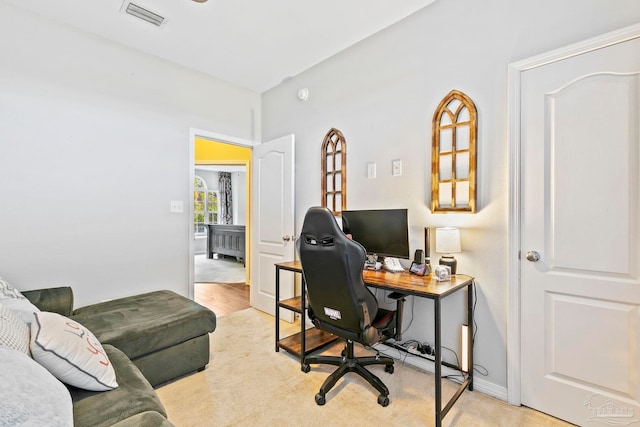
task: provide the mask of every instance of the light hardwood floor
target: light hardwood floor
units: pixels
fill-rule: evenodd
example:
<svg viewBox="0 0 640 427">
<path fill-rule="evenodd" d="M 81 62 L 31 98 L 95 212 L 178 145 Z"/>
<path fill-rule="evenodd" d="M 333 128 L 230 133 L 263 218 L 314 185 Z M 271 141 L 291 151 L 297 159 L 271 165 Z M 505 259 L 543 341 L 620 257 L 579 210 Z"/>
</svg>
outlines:
<svg viewBox="0 0 640 427">
<path fill-rule="evenodd" d="M 250 307 L 249 302 L 249 286 L 243 283 L 195 283 L 195 301 L 211 309 L 219 318 Z"/>
</svg>

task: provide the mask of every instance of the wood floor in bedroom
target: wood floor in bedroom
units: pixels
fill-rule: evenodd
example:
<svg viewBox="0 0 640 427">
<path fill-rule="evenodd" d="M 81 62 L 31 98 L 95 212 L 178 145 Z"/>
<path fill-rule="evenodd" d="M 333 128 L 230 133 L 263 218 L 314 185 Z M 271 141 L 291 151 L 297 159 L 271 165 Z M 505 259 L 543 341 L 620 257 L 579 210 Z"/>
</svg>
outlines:
<svg viewBox="0 0 640 427">
<path fill-rule="evenodd" d="M 195 283 L 195 301 L 209 308 L 219 317 L 225 316 L 237 311 L 243 310 L 250 307 L 249 300 L 249 286 L 244 283 Z"/>
</svg>

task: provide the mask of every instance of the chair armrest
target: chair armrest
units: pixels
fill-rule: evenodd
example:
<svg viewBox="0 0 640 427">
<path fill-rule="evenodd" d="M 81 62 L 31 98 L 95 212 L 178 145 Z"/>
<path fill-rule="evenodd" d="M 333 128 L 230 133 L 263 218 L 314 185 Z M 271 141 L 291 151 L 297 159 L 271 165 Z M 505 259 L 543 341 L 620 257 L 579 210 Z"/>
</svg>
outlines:
<svg viewBox="0 0 640 427">
<path fill-rule="evenodd" d="M 24 291 L 21 292 L 26 298 L 38 308 L 43 311 L 54 312 L 66 316 L 71 316 L 73 309 L 73 292 L 71 287 L 59 287 L 55 288 L 49 288 L 36 290 Z"/>
</svg>

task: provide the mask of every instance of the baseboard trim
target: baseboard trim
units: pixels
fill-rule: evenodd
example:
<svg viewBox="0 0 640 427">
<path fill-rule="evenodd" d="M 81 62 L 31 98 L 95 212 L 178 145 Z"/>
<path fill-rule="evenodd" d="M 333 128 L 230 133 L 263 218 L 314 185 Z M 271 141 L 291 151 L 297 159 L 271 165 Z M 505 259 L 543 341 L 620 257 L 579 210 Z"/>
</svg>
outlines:
<svg viewBox="0 0 640 427">
<path fill-rule="evenodd" d="M 379 344 L 373 347 L 384 355 L 388 356 L 421 370 L 431 373 L 435 373 L 435 367 L 434 362 L 426 359 L 409 354 L 404 353 L 399 350 L 385 344 Z M 476 373 L 473 380 L 473 386 L 474 390 L 491 396 L 501 400 L 507 402 L 507 388 L 490 382 L 482 378 Z M 442 371 L 443 376 L 460 374 L 456 370 L 443 366 Z"/>
</svg>

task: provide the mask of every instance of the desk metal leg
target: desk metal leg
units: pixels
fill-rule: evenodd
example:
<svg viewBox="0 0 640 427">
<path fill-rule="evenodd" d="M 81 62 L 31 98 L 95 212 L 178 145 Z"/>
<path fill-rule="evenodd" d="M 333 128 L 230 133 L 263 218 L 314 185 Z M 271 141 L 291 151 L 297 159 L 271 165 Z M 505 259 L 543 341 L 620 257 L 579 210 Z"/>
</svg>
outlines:
<svg viewBox="0 0 640 427">
<path fill-rule="evenodd" d="M 301 282 L 301 311 L 300 315 L 301 329 L 301 358 L 300 356 L 301 368 L 304 372 L 303 368 L 305 364 L 306 352 L 306 284 L 304 279 L 304 275 L 302 275 Z"/>
<path fill-rule="evenodd" d="M 441 427 L 442 423 L 442 394 L 441 371 L 441 364 L 442 360 L 441 347 L 441 302 L 439 298 L 434 298 L 434 308 L 435 340 L 435 420 L 435 427 Z"/>
<path fill-rule="evenodd" d="M 472 390 L 473 384 L 473 346 L 471 338 L 473 333 L 473 281 L 467 287 L 467 315 L 469 344 L 468 355 L 468 361 L 469 371 L 456 391 L 443 408 L 442 405 L 442 385 L 441 366 L 442 362 L 441 351 L 441 307 L 439 298 L 434 299 L 435 325 L 436 325 L 435 332 L 435 350 L 436 354 L 435 359 L 435 368 L 436 382 L 435 386 L 436 394 L 435 400 L 436 423 L 436 427 L 442 426 L 442 420 L 453 406 L 464 391 L 466 389 Z"/>
<path fill-rule="evenodd" d="M 279 353 L 279 345 L 278 345 L 280 329 L 279 324 L 279 311 L 280 289 L 280 267 L 276 265 L 275 290 L 275 351 Z"/>
<path fill-rule="evenodd" d="M 468 354 L 468 382 L 469 380 L 468 388 L 471 392 L 473 389 L 473 375 L 474 371 L 473 364 L 473 351 L 474 345 L 473 341 L 474 329 L 473 297 L 473 292 L 475 284 L 472 280 L 472 282 L 467 288 L 467 311 L 468 333 L 468 337 L 467 342 L 469 343 Z"/>
</svg>

